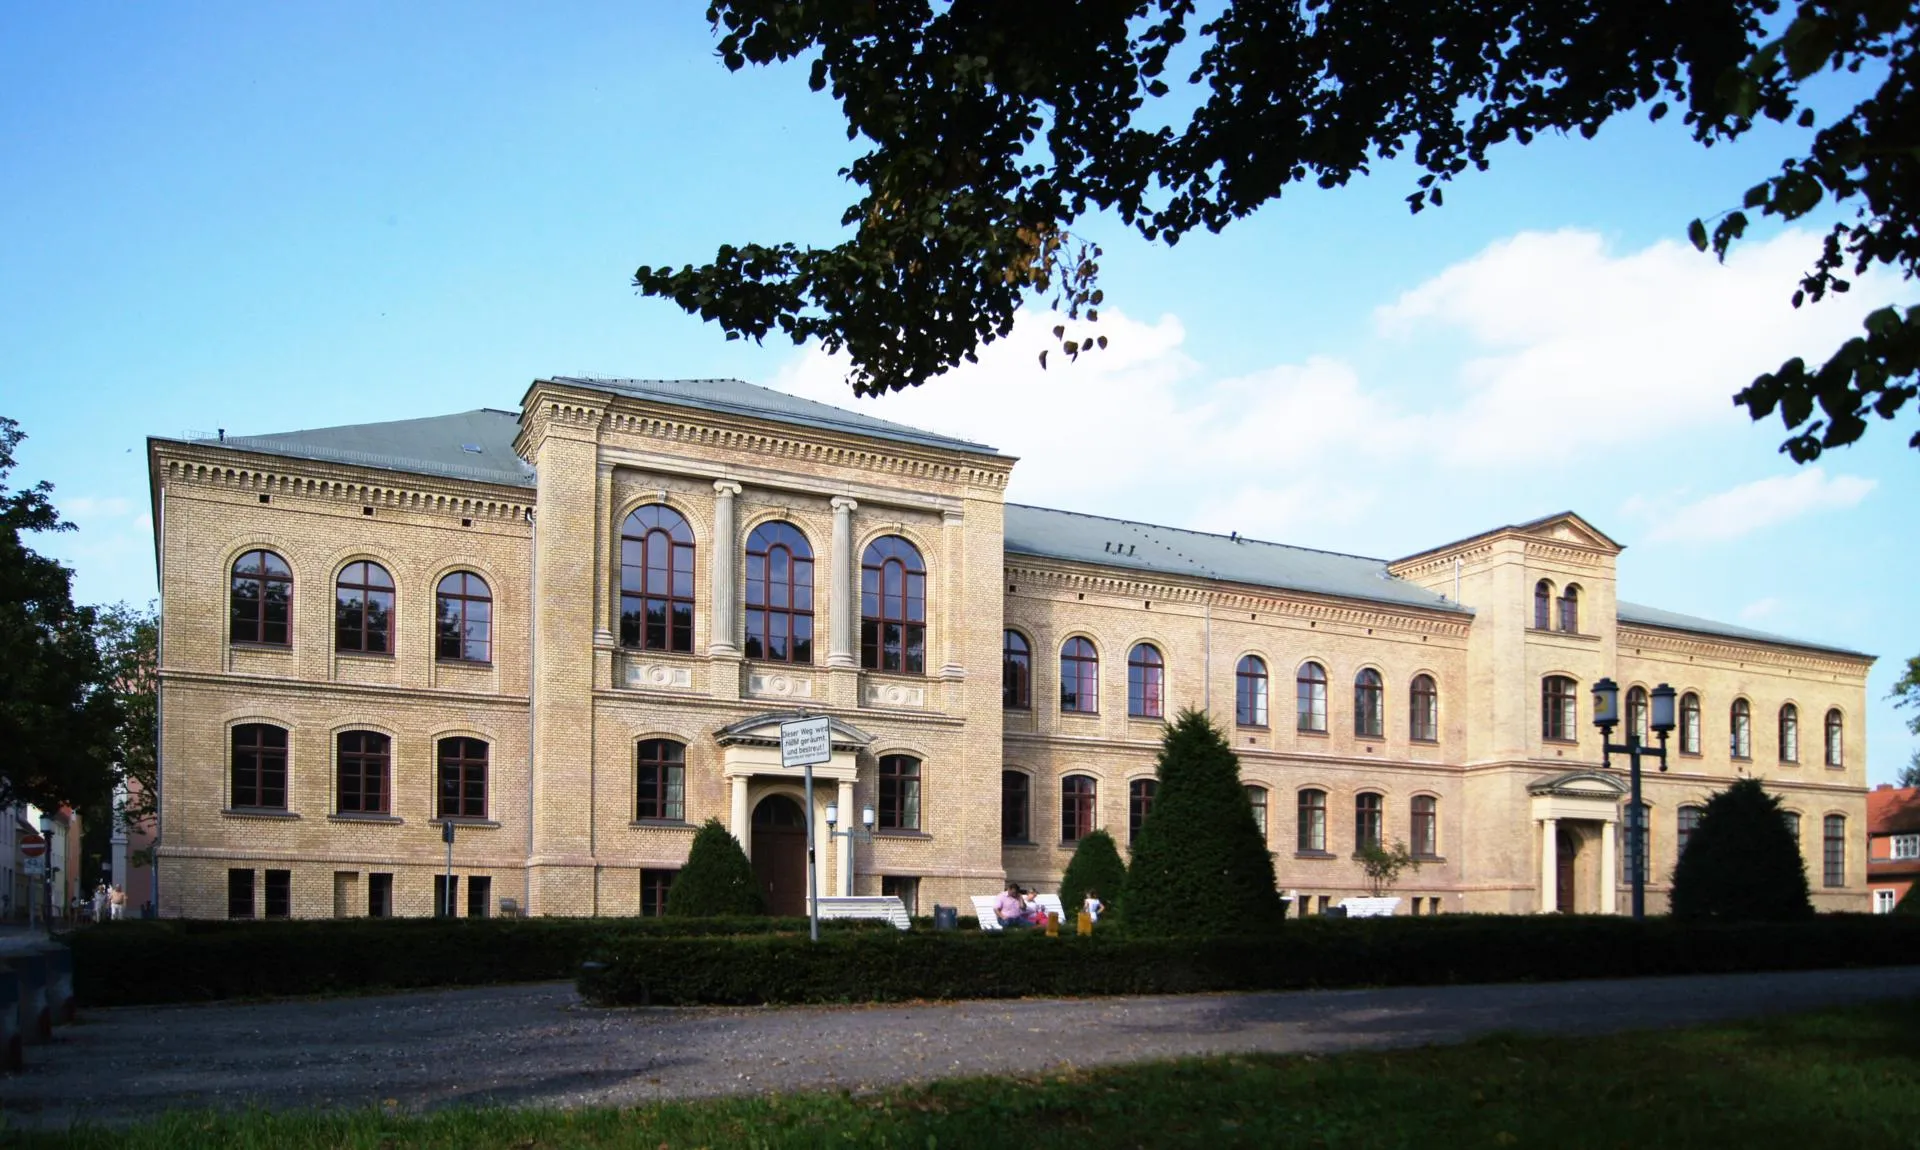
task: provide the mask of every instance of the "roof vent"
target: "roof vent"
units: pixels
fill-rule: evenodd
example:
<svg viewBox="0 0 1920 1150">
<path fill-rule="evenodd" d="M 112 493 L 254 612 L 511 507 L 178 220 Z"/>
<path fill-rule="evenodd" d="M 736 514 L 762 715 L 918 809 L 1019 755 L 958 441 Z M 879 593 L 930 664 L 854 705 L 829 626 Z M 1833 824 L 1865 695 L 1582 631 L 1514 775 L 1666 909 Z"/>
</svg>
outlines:
<svg viewBox="0 0 1920 1150">
<path fill-rule="evenodd" d="M 1130 544 L 1127 547 L 1127 555 L 1131 557 L 1134 553 L 1134 545 Z"/>
<path fill-rule="evenodd" d="M 479 444 L 461 444 L 461 451 L 473 454 L 484 454 L 483 449 Z"/>
</svg>

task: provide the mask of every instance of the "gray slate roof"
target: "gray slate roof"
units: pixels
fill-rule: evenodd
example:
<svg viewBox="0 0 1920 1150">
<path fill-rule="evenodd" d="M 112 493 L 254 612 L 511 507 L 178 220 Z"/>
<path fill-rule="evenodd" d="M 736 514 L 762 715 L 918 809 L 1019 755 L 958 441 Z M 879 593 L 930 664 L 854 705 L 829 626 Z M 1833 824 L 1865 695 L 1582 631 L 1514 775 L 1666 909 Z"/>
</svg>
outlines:
<svg viewBox="0 0 1920 1150">
<path fill-rule="evenodd" d="M 1777 645 L 1785 645 L 1864 658 L 1874 656 L 1848 649 L 1755 630 L 1620 600 L 1617 604 L 1617 618 L 1621 622 Z"/>
<path fill-rule="evenodd" d="M 535 487 L 534 470 L 514 453 L 513 444 L 520 427 L 518 414 L 492 409 L 479 409 L 451 415 L 258 435 L 226 437 L 221 445 L 245 451 L 371 467 L 527 488 Z"/>
<path fill-rule="evenodd" d="M 1470 613 L 1441 595 L 1387 574 L 1387 561 L 1271 543 L 1010 503 L 1005 506 L 1005 552 L 1359 599 L 1410 607 Z"/>
<path fill-rule="evenodd" d="M 555 376 L 550 381 L 650 401 L 717 412 L 743 415 L 799 426 L 873 437 L 927 447 L 981 454 L 999 454 L 992 447 L 919 429 L 733 379 L 673 380 L 623 379 Z"/>
</svg>

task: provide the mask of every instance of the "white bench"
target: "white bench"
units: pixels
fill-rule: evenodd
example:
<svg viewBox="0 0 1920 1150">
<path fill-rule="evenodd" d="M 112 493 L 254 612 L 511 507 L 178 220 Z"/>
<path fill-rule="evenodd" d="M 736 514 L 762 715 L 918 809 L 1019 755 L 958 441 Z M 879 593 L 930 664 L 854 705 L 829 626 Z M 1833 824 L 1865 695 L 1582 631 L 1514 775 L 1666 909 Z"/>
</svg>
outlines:
<svg viewBox="0 0 1920 1150">
<path fill-rule="evenodd" d="M 970 896 L 981 930 L 1000 931 L 1003 927 L 997 916 L 995 906 L 998 896 Z M 1052 912 L 1063 925 L 1067 920 L 1059 894 L 1036 894 L 1034 902 L 1042 912 Z"/>
<path fill-rule="evenodd" d="M 1346 912 L 1348 918 L 1393 916 L 1402 900 L 1398 897 L 1351 897 L 1345 899 L 1339 904 Z"/>
<path fill-rule="evenodd" d="M 896 896 L 820 896 L 817 900 L 818 915 L 823 919 L 871 919 L 888 921 L 900 930 L 910 930 L 911 922 L 902 900 Z"/>
</svg>

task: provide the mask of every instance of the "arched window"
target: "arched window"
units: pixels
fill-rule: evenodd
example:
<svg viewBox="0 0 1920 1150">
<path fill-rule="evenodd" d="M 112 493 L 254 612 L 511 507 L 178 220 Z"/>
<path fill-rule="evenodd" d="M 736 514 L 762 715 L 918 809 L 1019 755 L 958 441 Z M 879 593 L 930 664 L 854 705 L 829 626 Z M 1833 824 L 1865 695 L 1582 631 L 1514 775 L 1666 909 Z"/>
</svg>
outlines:
<svg viewBox="0 0 1920 1150">
<path fill-rule="evenodd" d="M 1028 710 L 1031 705 L 1031 653 L 1027 639 L 1018 630 L 1006 629 L 1003 635 L 1003 707 L 1010 709 Z"/>
<path fill-rule="evenodd" d="M 368 561 L 356 561 L 343 568 L 336 582 L 336 649 L 345 652 L 387 654 L 392 652 L 391 640 L 394 584 L 390 575 L 380 564 Z"/>
<path fill-rule="evenodd" d="M 1028 843 L 1032 840 L 1031 819 L 1031 779 L 1025 772 L 1014 770 L 1002 770 L 1002 839 L 1008 843 Z"/>
<path fill-rule="evenodd" d="M 1098 712 L 1098 654 L 1092 643 L 1085 638 L 1075 637 L 1064 642 L 1061 651 L 1061 708 L 1062 712 L 1093 713 Z"/>
<path fill-rule="evenodd" d="M 623 647 L 691 653 L 693 646 L 694 591 L 694 538 L 685 518 L 665 504 L 652 504 L 638 508 L 628 515 L 621 529 L 621 643 Z"/>
<path fill-rule="evenodd" d="M 285 728 L 268 724 L 240 724 L 231 729 L 231 806 L 236 809 L 287 810 L 288 733 Z"/>
<path fill-rule="evenodd" d="M 1846 817 L 1838 814 L 1829 814 L 1823 819 L 1823 882 L 1826 887 L 1844 887 L 1846 883 Z"/>
<path fill-rule="evenodd" d="M 1577 585 L 1569 584 L 1562 593 L 1559 600 L 1559 630 L 1568 633 L 1579 633 L 1579 599 L 1580 591 Z"/>
<path fill-rule="evenodd" d="M 750 659 L 805 664 L 813 662 L 813 554 L 807 538 L 791 524 L 776 521 L 760 524 L 749 535 L 746 552 L 745 655 Z"/>
<path fill-rule="evenodd" d="M 1297 794 L 1298 820 L 1297 850 L 1304 853 L 1326 853 L 1327 849 L 1327 792 L 1317 789 L 1303 789 Z"/>
<path fill-rule="evenodd" d="M 1377 793 L 1363 792 L 1355 796 L 1355 850 L 1370 846 L 1378 847 L 1382 844 L 1383 830 L 1383 797 Z"/>
<path fill-rule="evenodd" d="M 1266 788 L 1255 785 L 1246 785 L 1244 789 L 1248 799 L 1262 842 L 1266 842 L 1268 830 L 1268 793 Z"/>
<path fill-rule="evenodd" d="M 1316 662 L 1307 662 L 1300 667 L 1297 673 L 1297 729 L 1306 732 L 1324 733 L 1327 729 L 1327 677 L 1324 669 Z"/>
<path fill-rule="evenodd" d="M 1438 858 L 1438 840 L 1437 797 L 1419 794 L 1412 799 L 1411 806 L 1412 854 L 1420 858 Z"/>
<path fill-rule="evenodd" d="M 1626 700 L 1626 726 L 1629 737 L 1636 740 L 1642 745 L 1648 745 L 1649 733 L 1649 709 L 1650 701 L 1648 692 L 1643 687 L 1635 686 L 1628 690 Z"/>
<path fill-rule="evenodd" d="M 1383 681 L 1378 672 L 1371 669 L 1363 669 L 1356 676 L 1354 684 L 1354 732 L 1356 736 L 1377 738 L 1383 736 Z"/>
<path fill-rule="evenodd" d="M 1163 661 L 1160 653 L 1152 644 L 1142 643 L 1134 646 L 1130 652 L 1128 662 L 1128 701 L 1129 715 L 1133 717 L 1152 718 L 1163 718 Z"/>
<path fill-rule="evenodd" d="M 918 675 L 924 673 L 925 625 L 925 568 L 919 551 L 904 538 L 889 535 L 877 539 L 865 549 L 862 570 L 862 666 L 867 669 Z"/>
<path fill-rule="evenodd" d="M 447 737 L 438 742 L 438 818 L 487 818 L 489 745 L 480 739 L 464 737 Z"/>
<path fill-rule="evenodd" d="M 1268 724 L 1268 675 L 1266 663 L 1258 656 L 1248 655 L 1239 660 L 1236 670 L 1236 723 L 1241 726 L 1265 728 Z"/>
<path fill-rule="evenodd" d="M 1730 711 L 1730 753 L 1734 759 L 1751 759 L 1751 707 L 1746 699 L 1735 699 Z"/>
<path fill-rule="evenodd" d="M 1797 764 L 1799 760 L 1798 739 L 1798 722 L 1797 707 L 1790 702 L 1780 708 L 1778 719 L 1779 758 L 1784 762 Z"/>
<path fill-rule="evenodd" d="M 1421 742 L 1438 742 L 1438 698 L 1436 682 L 1430 675 L 1420 674 L 1413 679 L 1410 688 L 1409 735 L 1411 740 Z"/>
<path fill-rule="evenodd" d="M 1680 750 L 1682 754 L 1697 755 L 1701 753 L 1702 740 L 1701 736 L 1702 718 L 1701 703 L 1698 694 L 1688 692 L 1682 696 L 1679 716 L 1680 736 Z"/>
<path fill-rule="evenodd" d="M 1676 859 L 1684 855 L 1691 838 L 1698 826 L 1704 809 L 1696 805 L 1683 805 L 1677 809 L 1676 830 Z"/>
<path fill-rule="evenodd" d="M 390 814 L 390 738 L 383 733 L 368 731 L 347 731 L 337 735 L 337 762 L 336 811 L 343 814 Z"/>
<path fill-rule="evenodd" d="M 1564 676 L 1548 676 L 1543 681 L 1542 695 L 1543 715 L 1542 737 L 1548 740 L 1568 742 L 1577 741 L 1577 703 L 1574 680 Z"/>
<path fill-rule="evenodd" d="M 1537 582 L 1534 591 L 1534 628 L 1538 630 L 1546 630 L 1551 627 L 1553 590 L 1550 581 L 1543 579 Z"/>
<path fill-rule="evenodd" d="M 1096 780 L 1086 775 L 1069 775 L 1063 778 L 1061 786 L 1061 839 L 1063 843 L 1076 843 L 1095 828 Z"/>
<path fill-rule="evenodd" d="M 1827 712 L 1825 722 L 1825 766 L 1837 768 L 1844 765 L 1844 723 L 1841 711 L 1835 707 Z"/>
<path fill-rule="evenodd" d="M 1151 813 L 1158 786 L 1157 779 L 1145 778 L 1132 780 L 1129 784 L 1129 844 L 1136 840 L 1145 822 Z"/>
<path fill-rule="evenodd" d="M 1648 861 L 1651 851 L 1649 810 L 1645 802 L 1636 806 L 1629 803 L 1626 808 L 1627 821 L 1624 857 L 1625 876 L 1630 880 L 1637 874 L 1644 884 L 1648 874 Z"/>
<path fill-rule="evenodd" d="M 461 571 L 448 574 L 439 583 L 436 596 L 437 632 L 437 655 L 438 659 L 487 663 L 491 662 L 491 597 L 487 583 L 477 574 Z"/>
<path fill-rule="evenodd" d="M 921 761 L 913 756 L 899 754 L 882 756 L 879 761 L 877 826 L 883 830 L 918 831 L 921 827 Z"/>
<path fill-rule="evenodd" d="M 253 550 L 241 555 L 234 563 L 231 574 L 230 611 L 230 639 L 236 643 L 255 643 L 280 646 L 291 645 L 289 620 L 292 583 L 290 567 L 277 553 L 265 550 Z"/>
<path fill-rule="evenodd" d="M 649 739 L 638 742 L 636 754 L 635 821 L 658 820 L 683 822 L 685 818 L 685 744 L 669 739 Z"/>
</svg>

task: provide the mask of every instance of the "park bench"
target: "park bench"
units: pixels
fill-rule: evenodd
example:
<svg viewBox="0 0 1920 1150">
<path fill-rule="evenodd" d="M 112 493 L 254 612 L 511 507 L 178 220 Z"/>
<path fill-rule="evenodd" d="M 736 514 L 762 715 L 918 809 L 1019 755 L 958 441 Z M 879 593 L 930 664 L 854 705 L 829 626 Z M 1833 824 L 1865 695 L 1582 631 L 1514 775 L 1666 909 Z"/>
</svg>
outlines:
<svg viewBox="0 0 1920 1150">
<path fill-rule="evenodd" d="M 981 930 L 996 931 L 1004 929 L 995 912 L 996 896 L 970 896 Z M 1035 895 L 1035 904 L 1044 912 L 1052 912 L 1064 925 L 1066 918 L 1059 894 L 1048 893 Z"/>
<path fill-rule="evenodd" d="M 1345 911 L 1348 918 L 1394 916 L 1401 901 L 1400 897 L 1351 897 L 1345 899 L 1339 904 Z"/>
<path fill-rule="evenodd" d="M 821 919 L 875 919 L 890 922 L 899 930 L 909 930 L 911 922 L 902 900 L 896 896 L 819 896 L 816 905 Z"/>
</svg>

